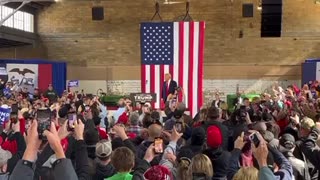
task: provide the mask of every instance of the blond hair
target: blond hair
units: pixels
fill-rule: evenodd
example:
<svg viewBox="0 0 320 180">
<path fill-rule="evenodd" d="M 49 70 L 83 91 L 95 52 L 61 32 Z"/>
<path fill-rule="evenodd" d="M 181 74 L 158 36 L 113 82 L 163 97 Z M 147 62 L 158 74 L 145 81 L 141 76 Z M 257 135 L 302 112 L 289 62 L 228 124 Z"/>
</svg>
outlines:
<svg viewBox="0 0 320 180">
<path fill-rule="evenodd" d="M 252 167 L 243 167 L 239 169 L 238 172 L 234 175 L 233 180 L 258 180 L 258 170 L 256 168 Z"/>
<path fill-rule="evenodd" d="M 190 159 L 181 159 L 179 163 L 178 161 L 178 168 L 177 166 L 178 174 L 179 179 L 178 177 L 178 179 L 184 180 L 188 180 L 190 179 L 190 175 L 188 170 L 191 162 Z"/>
<path fill-rule="evenodd" d="M 301 121 L 301 127 L 307 130 L 311 130 L 315 125 L 314 121 L 310 118 L 308 117 L 304 117 Z"/>
<path fill-rule="evenodd" d="M 197 154 L 197 155 L 193 157 L 191 163 L 189 167 L 189 174 L 191 174 L 191 175 L 195 173 L 201 173 L 205 174 L 207 178 L 205 179 L 211 179 L 213 176 L 213 167 L 210 159 L 206 155 L 202 154 Z"/>
</svg>

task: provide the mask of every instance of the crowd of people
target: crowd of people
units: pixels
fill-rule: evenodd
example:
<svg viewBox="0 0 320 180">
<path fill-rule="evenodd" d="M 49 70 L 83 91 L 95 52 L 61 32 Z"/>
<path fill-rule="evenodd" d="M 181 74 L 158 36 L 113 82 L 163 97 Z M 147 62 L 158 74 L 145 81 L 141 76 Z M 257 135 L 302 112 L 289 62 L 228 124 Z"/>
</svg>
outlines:
<svg viewBox="0 0 320 180">
<path fill-rule="evenodd" d="M 3 120 L 0 130 L 0 180 L 42 180 L 72 180 L 76 179 L 89 180 L 176 180 L 292 180 L 320 180 L 320 162 L 320 142 L 318 138 L 320 131 L 320 83 L 316 80 L 299 88 L 294 85 L 284 88 L 275 83 L 271 94 L 265 93 L 250 100 L 240 95 L 234 101 L 234 111 L 230 112 L 225 102 L 216 94 L 215 99 L 209 107 L 202 107 L 194 118 L 188 116 L 185 103 L 174 100 L 175 96 L 170 96 L 166 101 L 164 115 L 152 108 L 150 103 L 142 103 L 141 107 L 135 108 L 129 98 L 123 98 L 119 100 L 117 110 L 109 117 L 106 105 L 101 103 L 98 97 L 81 93 L 67 91 L 59 96 L 50 84 L 47 91 L 41 93 L 36 88 L 32 95 L 23 89 L 14 90 L 8 85 L 3 85 L 0 102 L 2 107 L 11 107 L 10 117 Z"/>
</svg>

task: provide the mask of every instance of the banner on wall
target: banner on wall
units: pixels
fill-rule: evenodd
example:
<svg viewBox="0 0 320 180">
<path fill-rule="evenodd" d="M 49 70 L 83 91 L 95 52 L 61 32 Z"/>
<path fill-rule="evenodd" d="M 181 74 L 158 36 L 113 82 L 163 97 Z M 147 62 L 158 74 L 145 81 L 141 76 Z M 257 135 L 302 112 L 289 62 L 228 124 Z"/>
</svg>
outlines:
<svg viewBox="0 0 320 180">
<path fill-rule="evenodd" d="M 15 83 L 22 84 L 28 87 L 28 89 L 32 89 L 37 87 L 42 93 L 47 90 L 49 84 L 52 84 L 54 88 L 60 96 L 66 88 L 67 83 L 66 80 L 66 76 L 67 64 L 62 61 L 54 61 L 50 60 L 50 61 L 38 59 L 0 59 L 0 79 L 5 82 L 10 81 L 9 76 Z M 12 70 L 15 68 L 20 68 L 19 69 Z M 30 71 L 26 70 L 29 69 Z M 11 77 L 16 76 L 13 78 Z"/>
<path fill-rule="evenodd" d="M 68 83 L 68 87 L 79 87 L 79 80 L 70 80 Z"/>
<path fill-rule="evenodd" d="M 308 84 L 310 80 L 311 81 L 320 80 L 320 61 L 318 60 L 308 60 L 304 63 L 302 63 L 302 80 L 301 84 Z"/>
<path fill-rule="evenodd" d="M 8 82 L 10 82 L 14 85 L 18 86 L 20 88 L 27 88 L 29 92 L 31 92 L 32 93 L 35 87 L 38 87 L 38 65 L 36 64 L 7 64 L 6 67 L 8 75 Z"/>
</svg>

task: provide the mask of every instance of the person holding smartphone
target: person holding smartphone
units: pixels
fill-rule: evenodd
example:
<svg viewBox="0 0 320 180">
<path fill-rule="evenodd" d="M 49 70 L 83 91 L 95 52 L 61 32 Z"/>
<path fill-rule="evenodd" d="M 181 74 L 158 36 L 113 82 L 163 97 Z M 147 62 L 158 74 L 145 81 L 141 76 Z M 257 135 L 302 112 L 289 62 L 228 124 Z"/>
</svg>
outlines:
<svg viewBox="0 0 320 180">
<path fill-rule="evenodd" d="M 149 103 L 144 103 L 142 106 L 142 112 L 139 117 L 139 125 L 143 125 L 142 124 L 143 119 L 146 114 L 151 114 L 152 108 L 151 109 L 151 104 Z"/>
<path fill-rule="evenodd" d="M 38 122 L 34 120 L 31 126 L 28 131 L 27 142 L 27 147 L 25 152 L 24 152 L 22 160 L 19 160 L 10 177 L 10 179 L 16 180 L 21 179 L 25 179 L 29 177 L 34 177 L 34 169 L 32 168 L 37 158 L 38 150 L 41 144 L 41 139 L 39 139 L 38 128 Z M 51 148 L 55 153 L 57 159 L 53 164 L 53 174 L 56 179 L 78 179 L 77 175 L 73 167 L 70 159 L 67 159 L 63 151 L 62 145 L 61 145 L 57 130 L 53 123 L 52 124 L 49 130 L 45 130 L 44 134 L 47 138 Z"/>
<path fill-rule="evenodd" d="M 153 124 L 148 127 L 148 131 L 149 137 L 137 147 L 136 152 L 138 158 L 143 159 L 146 152 L 146 151 L 150 145 L 155 143 L 156 142 L 158 149 L 157 153 L 161 153 L 162 149 L 160 144 L 162 132 L 162 126 L 158 124 Z M 156 158 L 152 160 L 151 165 L 157 164 L 160 162 L 161 158 L 161 156 L 157 156 Z"/>
<path fill-rule="evenodd" d="M 176 147 L 177 149 L 177 144 L 178 140 L 182 137 L 183 134 L 178 132 L 175 127 L 174 127 L 171 133 L 170 140 L 169 144 L 168 145 L 165 149 L 163 153 L 165 154 L 163 155 L 159 165 L 162 165 L 168 168 L 171 172 L 175 171 L 175 168 L 174 163 L 169 160 L 169 156 L 172 155 L 177 156 Z M 174 179 L 177 179 L 177 177 L 174 177 Z M 156 150 L 156 146 L 155 144 L 155 148 Z"/>
</svg>

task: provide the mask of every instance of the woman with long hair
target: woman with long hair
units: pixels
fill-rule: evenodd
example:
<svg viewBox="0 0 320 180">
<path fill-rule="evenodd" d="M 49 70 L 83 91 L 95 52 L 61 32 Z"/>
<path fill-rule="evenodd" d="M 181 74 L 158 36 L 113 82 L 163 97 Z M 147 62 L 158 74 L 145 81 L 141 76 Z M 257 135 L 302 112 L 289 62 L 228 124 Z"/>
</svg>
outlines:
<svg viewBox="0 0 320 180">
<path fill-rule="evenodd" d="M 196 154 L 192 159 L 191 163 L 189 167 L 189 173 L 191 176 L 189 177 L 192 177 L 192 180 L 211 180 L 213 176 L 213 167 L 211 161 L 208 156 L 207 156 L 203 154 Z"/>
</svg>

